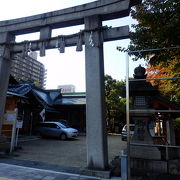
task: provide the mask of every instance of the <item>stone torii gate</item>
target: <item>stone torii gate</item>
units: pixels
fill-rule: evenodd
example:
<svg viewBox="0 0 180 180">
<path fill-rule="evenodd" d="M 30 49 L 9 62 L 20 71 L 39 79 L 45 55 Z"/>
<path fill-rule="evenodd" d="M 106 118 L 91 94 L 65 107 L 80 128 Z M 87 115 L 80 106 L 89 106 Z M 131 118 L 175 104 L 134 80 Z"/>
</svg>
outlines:
<svg viewBox="0 0 180 180">
<path fill-rule="evenodd" d="M 77 45 L 78 46 L 77 50 L 81 50 L 81 45 L 85 43 L 85 56 L 86 78 L 86 99 L 87 103 L 86 107 L 87 145 L 87 166 L 91 169 L 99 169 L 104 170 L 108 168 L 108 156 L 105 118 L 104 93 L 104 70 L 103 47 L 103 42 L 128 38 L 129 34 L 129 30 L 128 26 L 124 26 L 115 28 L 108 28 L 102 27 L 102 21 L 128 16 L 131 6 L 138 4 L 141 0 L 100 0 L 94 2 L 65 9 L 33 16 L 11 20 L 3 21 L 0 22 L 0 135 L 1 131 L 8 83 L 12 58 L 15 53 L 23 52 L 26 54 L 29 48 L 33 51 L 40 50 L 40 56 L 44 56 L 46 49 L 58 48 L 62 54 L 64 51 L 64 47 L 68 47 Z M 51 37 L 51 32 L 53 29 L 71 26 L 85 24 L 85 30 L 73 35 L 65 36 Z M 35 32 L 40 32 L 40 36 L 39 40 L 27 42 L 15 43 L 15 36 L 18 35 L 32 33 Z"/>
</svg>

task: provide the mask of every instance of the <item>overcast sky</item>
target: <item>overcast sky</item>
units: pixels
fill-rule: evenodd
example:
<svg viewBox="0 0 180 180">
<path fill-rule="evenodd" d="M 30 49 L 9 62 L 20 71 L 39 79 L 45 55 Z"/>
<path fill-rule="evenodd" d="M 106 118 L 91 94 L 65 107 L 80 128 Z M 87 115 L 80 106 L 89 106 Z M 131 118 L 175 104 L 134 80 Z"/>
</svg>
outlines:
<svg viewBox="0 0 180 180">
<path fill-rule="evenodd" d="M 76 52 L 76 47 L 72 47 L 70 48 L 66 48 L 64 54 L 60 54 L 57 49 L 51 50 L 46 50 L 46 56 L 41 59 L 38 55 L 38 60 L 44 64 L 47 71 L 47 78 L 46 89 L 56 89 L 58 85 L 72 84 L 76 86 L 76 92 L 85 92 L 85 61 L 84 46 L 82 52 Z M 74 6 L 87 3 L 89 2 L 93 2 L 93 0 L 37 0 L 26 1 L 24 0 L 6 0 L 1 2 L 0 11 L 0 21 L 5 20 L 28 16 L 52 11 Z M 111 75 L 114 78 L 120 80 L 125 78 L 125 54 L 118 51 L 116 49 L 117 46 L 127 47 L 129 43 L 129 39 L 121 40 L 104 43 L 104 54 L 105 70 L 105 74 Z M 71 34 L 78 32 L 83 29 L 84 29 L 84 25 L 68 28 L 64 28 L 52 31 L 52 36 Z M 129 17 L 126 18 L 103 22 L 103 26 L 104 25 L 115 27 L 126 25 L 130 25 L 135 22 Z M 39 38 L 39 33 L 35 33 L 16 37 L 16 41 L 33 40 Z M 133 69 L 140 64 L 144 65 L 144 62 L 138 62 L 134 63 L 130 60 L 130 76 L 134 75 L 133 74 Z"/>
</svg>

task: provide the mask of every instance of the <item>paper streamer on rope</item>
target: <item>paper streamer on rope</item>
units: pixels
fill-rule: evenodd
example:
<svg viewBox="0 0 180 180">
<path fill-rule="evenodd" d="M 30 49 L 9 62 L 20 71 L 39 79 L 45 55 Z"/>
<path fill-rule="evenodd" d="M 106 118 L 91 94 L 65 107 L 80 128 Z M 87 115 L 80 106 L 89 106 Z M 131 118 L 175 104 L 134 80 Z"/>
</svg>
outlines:
<svg viewBox="0 0 180 180">
<path fill-rule="evenodd" d="M 4 57 L 5 52 L 3 46 L 0 46 L 0 57 Z"/>
<path fill-rule="evenodd" d="M 93 31 L 91 31 L 89 38 L 89 45 L 92 47 L 96 46 L 95 45 L 93 41 Z"/>
<path fill-rule="evenodd" d="M 28 56 L 28 52 L 32 51 L 31 50 L 31 42 L 25 41 L 24 42 L 24 47 L 22 53 L 22 57 L 24 58 Z"/>
<path fill-rule="evenodd" d="M 40 57 L 44 57 L 46 54 L 45 55 L 46 46 L 46 42 L 44 40 L 42 43 L 41 41 L 40 53 Z"/>
<path fill-rule="evenodd" d="M 29 52 L 31 52 L 31 46 L 32 46 L 31 42 L 29 42 L 28 51 Z"/>
<path fill-rule="evenodd" d="M 83 50 L 82 43 L 83 45 L 82 38 L 82 33 L 79 33 L 79 35 L 77 41 L 76 51 L 82 51 Z"/>
<path fill-rule="evenodd" d="M 60 53 L 64 53 L 65 51 L 65 40 L 63 36 L 59 36 L 58 40 L 56 44 L 56 48 L 57 46 Z"/>
</svg>

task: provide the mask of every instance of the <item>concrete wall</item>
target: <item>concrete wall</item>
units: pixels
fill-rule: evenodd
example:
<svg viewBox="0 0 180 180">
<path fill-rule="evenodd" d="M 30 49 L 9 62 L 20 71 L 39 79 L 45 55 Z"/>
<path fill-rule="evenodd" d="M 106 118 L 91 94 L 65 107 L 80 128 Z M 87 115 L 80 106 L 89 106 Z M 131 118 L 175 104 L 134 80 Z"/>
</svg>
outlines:
<svg viewBox="0 0 180 180">
<path fill-rule="evenodd" d="M 132 175 L 148 175 L 153 174 L 151 175 L 160 174 L 167 174 L 180 175 L 180 159 L 165 161 L 167 160 L 152 160 L 142 159 L 132 158 L 131 161 L 131 171 Z"/>
</svg>

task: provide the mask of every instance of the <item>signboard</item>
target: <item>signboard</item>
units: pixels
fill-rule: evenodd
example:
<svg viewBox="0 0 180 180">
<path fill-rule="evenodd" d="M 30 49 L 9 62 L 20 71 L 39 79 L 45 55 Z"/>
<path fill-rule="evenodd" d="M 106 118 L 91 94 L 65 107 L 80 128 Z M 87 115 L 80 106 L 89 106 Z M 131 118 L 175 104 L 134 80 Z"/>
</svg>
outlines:
<svg viewBox="0 0 180 180">
<path fill-rule="evenodd" d="M 59 88 L 57 89 L 61 89 L 61 93 L 71 93 L 75 92 L 75 86 L 73 85 L 61 85 L 57 87 Z"/>
<path fill-rule="evenodd" d="M 7 121 L 12 121 L 16 119 L 16 114 L 14 113 L 12 114 L 7 114 Z"/>
<path fill-rule="evenodd" d="M 21 120 L 17 120 L 16 124 L 16 128 L 22 128 L 23 124 L 23 121 Z"/>
</svg>

